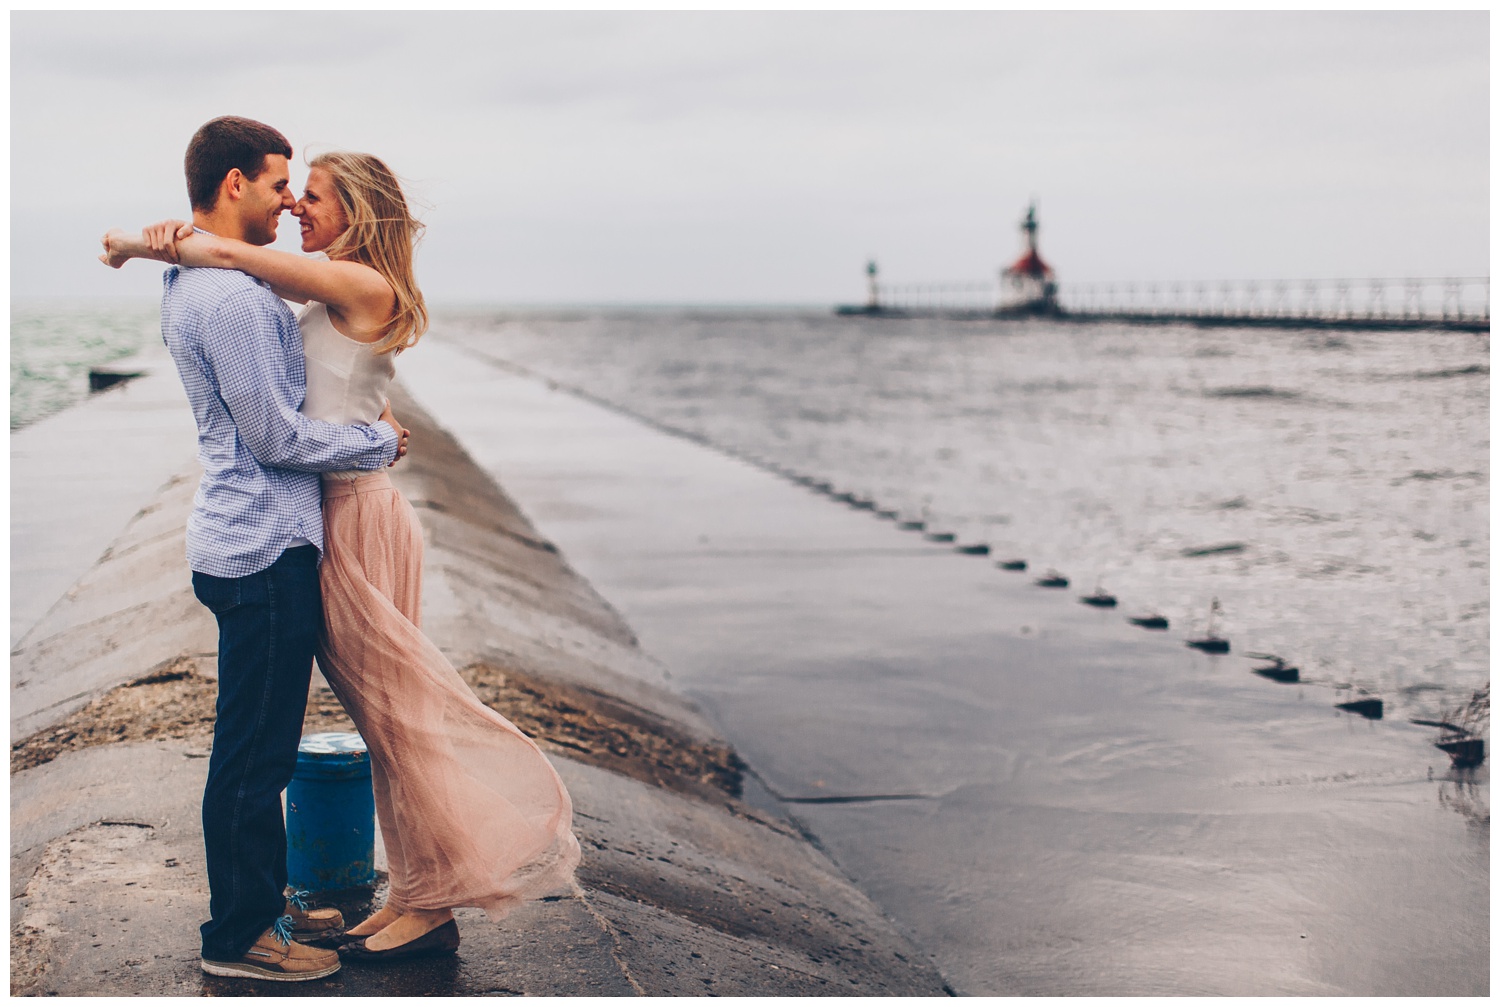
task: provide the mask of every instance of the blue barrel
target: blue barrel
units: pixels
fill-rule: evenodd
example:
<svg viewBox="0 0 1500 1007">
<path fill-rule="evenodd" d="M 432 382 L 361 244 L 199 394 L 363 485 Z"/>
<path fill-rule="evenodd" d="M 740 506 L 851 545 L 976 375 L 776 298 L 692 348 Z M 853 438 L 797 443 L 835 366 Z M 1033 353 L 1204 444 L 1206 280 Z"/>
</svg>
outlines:
<svg viewBox="0 0 1500 1007">
<path fill-rule="evenodd" d="M 299 746 L 297 766 L 286 792 L 287 864 L 289 886 L 313 893 L 369 886 L 375 882 L 374 857 L 374 806 L 370 763 L 366 745 L 358 733 L 330 732 L 304 735 Z"/>
</svg>

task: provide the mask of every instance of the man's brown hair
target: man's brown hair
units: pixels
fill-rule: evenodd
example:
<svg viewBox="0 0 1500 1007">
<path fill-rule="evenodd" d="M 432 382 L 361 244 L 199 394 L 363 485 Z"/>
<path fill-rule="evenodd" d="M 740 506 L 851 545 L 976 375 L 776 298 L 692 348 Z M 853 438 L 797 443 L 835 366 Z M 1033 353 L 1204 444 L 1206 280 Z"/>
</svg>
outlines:
<svg viewBox="0 0 1500 1007">
<path fill-rule="evenodd" d="M 266 155 L 278 154 L 291 159 L 292 147 L 282 133 L 258 121 L 234 116 L 222 116 L 209 121 L 199 128 L 190 141 L 185 158 L 185 170 L 191 207 L 196 211 L 209 212 L 215 208 L 221 183 L 231 170 L 238 168 L 247 179 L 254 180 L 263 171 Z"/>
</svg>

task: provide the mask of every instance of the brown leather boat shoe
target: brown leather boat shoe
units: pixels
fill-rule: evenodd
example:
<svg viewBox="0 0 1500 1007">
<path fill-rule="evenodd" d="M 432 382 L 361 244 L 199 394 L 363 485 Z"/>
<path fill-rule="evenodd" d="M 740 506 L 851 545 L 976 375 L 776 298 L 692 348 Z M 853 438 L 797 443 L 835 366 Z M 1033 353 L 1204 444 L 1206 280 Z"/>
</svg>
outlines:
<svg viewBox="0 0 1500 1007">
<path fill-rule="evenodd" d="M 378 962 L 423 957 L 429 957 L 454 953 L 460 945 L 460 938 L 456 920 L 450 920 L 417 938 L 404 944 L 383 950 L 372 950 L 366 947 L 368 937 L 362 936 L 346 942 L 339 947 L 338 954 L 346 960 L 361 962 Z"/>
<path fill-rule="evenodd" d="M 318 979 L 331 975 L 340 969 L 341 963 L 338 953 L 330 950 L 308 947 L 288 939 L 289 922 L 284 915 L 277 924 L 263 933 L 241 958 L 230 961 L 201 960 L 201 970 L 210 975 L 287 982 L 298 982 Z"/>
<path fill-rule="evenodd" d="M 291 917 L 291 939 L 300 943 L 336 948 L 344 936 L 345 925 L 341 912 L 335 908 L 313 908 L 307 905 L 305 899 L 309 893 L 304 891 L 294 891 L 289 893 L 284 914 Z"/>
</svg>

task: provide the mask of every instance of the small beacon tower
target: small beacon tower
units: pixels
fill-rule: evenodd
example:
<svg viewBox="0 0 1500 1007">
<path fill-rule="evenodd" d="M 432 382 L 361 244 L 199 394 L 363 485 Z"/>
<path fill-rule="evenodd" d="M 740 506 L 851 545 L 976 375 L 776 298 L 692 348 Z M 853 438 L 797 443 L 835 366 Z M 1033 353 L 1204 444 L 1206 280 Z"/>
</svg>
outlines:
<svg viewBox="0 0 1500 1007">
<path fill-rule="evenodd" d="M 1008 286 L 1014 297 L 1000 306 L 1000 312 L 1036 314 L 1057 312 L 1055 273 L 1041 258 L 1037 249 L 1037 234 L 1036 205 L 1033 199 L 1020 226 L 1026 247 L 1021 257 L 1002 271 L 1002 287 Z"/>
</svg>

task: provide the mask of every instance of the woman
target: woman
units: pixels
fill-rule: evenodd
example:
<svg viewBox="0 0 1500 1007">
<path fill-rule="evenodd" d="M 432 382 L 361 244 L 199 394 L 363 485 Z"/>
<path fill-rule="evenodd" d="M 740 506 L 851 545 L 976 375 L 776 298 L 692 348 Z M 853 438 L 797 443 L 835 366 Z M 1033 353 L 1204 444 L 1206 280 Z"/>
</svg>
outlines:
<svg viewBox="0 0 1500 1007">
<path fill-rule="evenodd" d="M 340 954 L 363 961 L 452 952 L 460 943 L 452 908 L 481 907 L 496 919 L 518 904 L 568 884 L 579 856 L 567 790 L 537 746 L 504 718 L 482 705 L 419 627 L 422 538 L 414 513 L 384 473 L 344 472 L 323 475 L 325 551 L 320 570 L 325 616 L 318 665 L 369 746 L 377 812 L 389 863 L 390 896 L 380 910 L 347 932 Z M 383 411 L 397 353 L 414 346 L 427 327 L 427 310 L 412 273 L 413 246 L 422 226 L 411 216 L 397 179 L 380 160 L 367 154 L 335 152 L 312 159 L 304 195 L 291 211 L 300 221 L 303 252 L 327 255 L 311 258 L 211 236 L 175 220 L 154 225 L 137 238 L 115 230 L 106 235 L 104 261 L 117 266 L 130 257 L 154 258 L 190 266 L 237 269 L 269 282 L 279 296 L 308 304 L 299 317 L 308 367 L 304 415 L 337 423 L 373 423 Z"/>
</svg>

